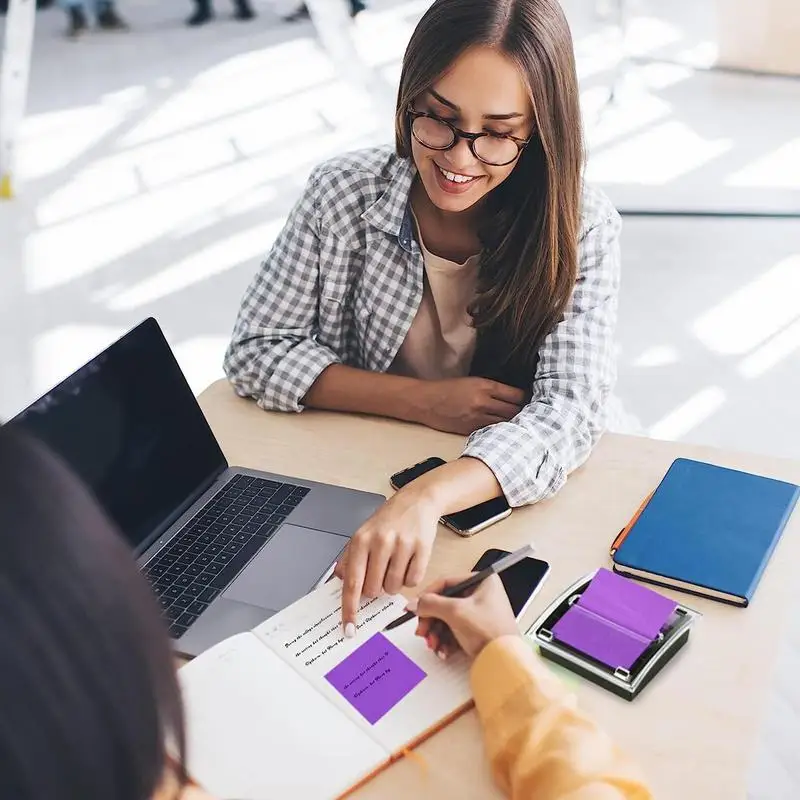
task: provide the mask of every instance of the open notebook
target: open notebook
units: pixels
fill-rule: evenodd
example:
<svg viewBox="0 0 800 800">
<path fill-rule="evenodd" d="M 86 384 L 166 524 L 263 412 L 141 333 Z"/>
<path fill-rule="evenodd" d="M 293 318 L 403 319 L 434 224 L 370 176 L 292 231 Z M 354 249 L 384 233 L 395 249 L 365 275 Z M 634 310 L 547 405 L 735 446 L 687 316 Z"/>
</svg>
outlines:
<svg viewBox="0 0 800 800">
<path fill-rule="evenodd" d="M 362 602 L 356 638 L 346 640 L 341 633 L 341 582 L 334 579 L 248 633 L 237 635 L 215 646 L 179 670 L 187 717 L 189 773 L 216 797 L 264 800 L 282 797 L 327 798 L 340 796 L 363 782 L 471 706 L 467 661 L 459 656 L 442 663 L 415 634 L 413 621 L 384 634 L 381 629 L 404 611 L 405 599 L 396 595 Z"/>
</svg>

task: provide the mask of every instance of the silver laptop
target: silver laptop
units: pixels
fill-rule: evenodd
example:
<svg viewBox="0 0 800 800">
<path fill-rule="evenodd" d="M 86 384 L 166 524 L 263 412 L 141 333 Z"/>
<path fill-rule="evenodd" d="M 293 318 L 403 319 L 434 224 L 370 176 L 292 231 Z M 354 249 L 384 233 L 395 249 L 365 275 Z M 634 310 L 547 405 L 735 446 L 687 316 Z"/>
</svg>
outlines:
<svg viewBox="0 0 800 800">
<path fill-rule="evenodd" d="M 289 477 L 229 466 L 155 319 L 147 319 L 8 423 L 27 430 L 57 452 L 86 482 L 127 539 L 161 603 L 165 619 L 179 651 L 193 656 L 228 636 L 252 628 L 326 580 L 350 536 L 385 501 L 383 496 Z"/>
</svg>

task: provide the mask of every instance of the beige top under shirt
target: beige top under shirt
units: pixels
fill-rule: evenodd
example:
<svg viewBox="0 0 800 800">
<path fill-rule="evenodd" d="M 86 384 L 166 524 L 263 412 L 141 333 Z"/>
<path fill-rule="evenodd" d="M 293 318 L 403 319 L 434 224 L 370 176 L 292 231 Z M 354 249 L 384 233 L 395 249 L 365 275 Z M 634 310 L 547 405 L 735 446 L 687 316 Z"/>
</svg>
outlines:
<svg viewBox="0 0 800 800">
<path fill-rule="evenodd" d="M 425 270 L 423 278 L 423 295 L 419 308 L 406 337 L 389 369 L 391 373 L 430 380 L 467 376 L 469 373 L 476 343 L 476 329 L 472 327 L 467 308 L 475 294 L 480 254 L 476 254 L 460 264 L 431 253 L 425 246 L 417 225 L 417 237 L 423 256 Z"/>
</svg>

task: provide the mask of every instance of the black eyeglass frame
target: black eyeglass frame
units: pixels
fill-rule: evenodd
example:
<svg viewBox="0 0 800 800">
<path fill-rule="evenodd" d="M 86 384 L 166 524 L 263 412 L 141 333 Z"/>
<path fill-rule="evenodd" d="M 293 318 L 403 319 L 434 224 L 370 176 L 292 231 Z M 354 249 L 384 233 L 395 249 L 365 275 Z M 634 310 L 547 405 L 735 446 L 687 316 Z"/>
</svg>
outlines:
<svg viewBox="0 0 800 800">
<path fill-rule="evenodd" d="M 429 112 L 416 111 L 410 104 L 406 110 L 410 120 L 410 133 L 418 143 L 428 149 L 440 152 L 451 150 L 456 146 L 460 139 L 467 141 L 469 149 L 475 158 L 489 166 L 506 166 L 514 162 L 518 159 L 525 148 L 532 140 L 533 134 L 525 140 L 510 134 L 500 134 L 487 132 L 473 133 L 464 131 L 436 115 Z M 506 139 L 513 142 L 517 147 L 517 154 L 509 160 L 500 164 L 490 162 L 483 158 L 476 152 L 475 143 L 479 138 L 490 137 Z M 449 128 L 453 137 L 452 141 L 449 145 L 441 147 L 434 147 L 422 141 L 414 131 L 414 122 L 420 118 L 429 118 Z"/>
</svg>

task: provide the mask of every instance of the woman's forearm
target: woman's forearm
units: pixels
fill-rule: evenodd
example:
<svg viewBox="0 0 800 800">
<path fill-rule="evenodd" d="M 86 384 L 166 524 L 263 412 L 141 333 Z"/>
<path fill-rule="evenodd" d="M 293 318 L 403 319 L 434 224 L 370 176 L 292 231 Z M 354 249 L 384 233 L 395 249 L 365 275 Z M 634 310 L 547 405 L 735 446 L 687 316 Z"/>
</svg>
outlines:
<svg viewBox="0 0 800 800">
<path fill-rule="evenodd" d="M 505 794 L 513 800 L 570 798 L 574 800 L 652 800 L 652 795 L 639 770 L 596 723 L 579 709 L 574 696 L 544 665 L 529 645 L 521 637 L 505 636 L 488 644 L 472 665 L 471 682 L 477 711 L 482 723 L 487 750 L 494 774 Z"/>
<path fill-rule="evenodd" d="M 414 378 L 373 372 L 335 363 L 326 368 L 313 384 L 303 400 L 303 404 L 309 407 L 328 410 L 370 414 L 414 422 L 421 422 L 419 410 L 414 400 L 420 381 Z"/>
<path fill-rule="evenodd" d="M 502 490 L 492 470 L 480 460 L 468 457 L 463 457 L 435 469 L 425 474 L 400 491 L 415 492 L 422 499 L 430 503 L 440 516 L 456 512 L 502 495 Z"/>
<path fill-rule="evenodd" d="M 371 414 L 426 424 L 424 398 L 424 381 L 407 377 L 371 372 L 335 363 L 324 370 L 308 392 L 303 402 L 308 407 L 330 410 Z M 432 505 L 440 515 L 456 512 L 501 495 L 502 491 L 493 471 L 478 458 L 463 457 L 425 474 L 400 491 L 414 494 Z"/>
</svg>

